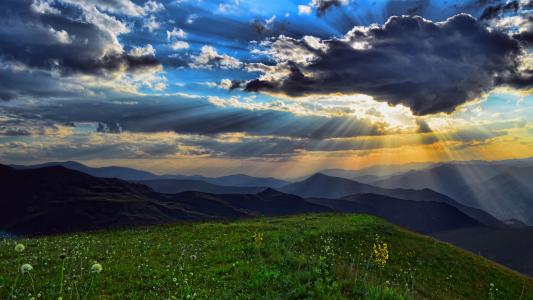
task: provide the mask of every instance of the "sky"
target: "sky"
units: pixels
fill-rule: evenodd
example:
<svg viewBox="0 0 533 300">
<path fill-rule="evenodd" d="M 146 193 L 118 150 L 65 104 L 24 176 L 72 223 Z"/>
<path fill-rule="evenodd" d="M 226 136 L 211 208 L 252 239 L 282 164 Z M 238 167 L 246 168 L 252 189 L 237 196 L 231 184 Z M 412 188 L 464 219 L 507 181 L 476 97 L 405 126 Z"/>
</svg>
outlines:
<svg viewBox="0 0 533 300">
<path fill-rule="evenodd" d="M 1 0 L 0 5 L 0 159 L 2 163 L 27 164 L 51 161 L 75 160 L 93 166 L 120 165 L 164 173 L 200 174 L 214 176 L 236 173 L 287 178 L 300 176 L 325 168 L 357 169 L 376 165 L 475 159 L 492 160 L 533 157 L 533 1 L 331 0 L 286 1 L 232 0 L 221 1 L 199 0 Z"/>
</svg>

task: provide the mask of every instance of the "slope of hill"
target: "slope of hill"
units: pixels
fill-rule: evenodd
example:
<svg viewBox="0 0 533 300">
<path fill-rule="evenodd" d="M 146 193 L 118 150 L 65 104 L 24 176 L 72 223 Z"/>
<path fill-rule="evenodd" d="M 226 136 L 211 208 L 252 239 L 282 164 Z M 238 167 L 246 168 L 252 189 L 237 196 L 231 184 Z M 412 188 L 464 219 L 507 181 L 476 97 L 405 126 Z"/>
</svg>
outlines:
<svg viewBox="0 0 533 300">
<path fill-rule="evenodd" d="M 387 189 L 361 183 L 351 180 L 343 178 L 329 176 L 318 173 L 305 180 L 284 186 L 280 190 L 287 193 L 298 195 L 305 198 L 329 198 L 333 199 L 340 198 L 356 194 L 364 194 L 368 193 L 387 196 L 405 200 L 433 202 L 439 202 L 448 204 L 458 209 L 462 212 L 487 226 L 496 227 L 506 227 L 506 225 L 489 214 L 481 210 L 463 205 L 447 196 L 428 189 L 417 190 L 411 189 Z"/>
<path fill-rule="evenodd" d="M 533 276 L 533 245 L 533 227 L 514 229 L 498 229 L 482 227 L 473 227 L 469 228 L 465 228 L 436 233 L 431 235 L 441 240 L 448 242 L 499 263 L 528 275 Z"/>
<path fill-rule="evenodd" d="M 131 183 L 117 179 L 99 178 L 58 166 L 37 169 L 17 170 L 10 167 L 0 165 L 0 188 L 1 192 L 0 229 L 15 233 L 25 233 L 40 234 L 73 231 L 80 231 L 100 228 L 130 226 L 134 225 L 162 223 L 177 219 L 188 219 L 193 218 L 192 214 L 186 212 L 175 206 L 160 201 L 160 195 L 143 185 Z"/>
<path fill-rule="evenodd" d="M 12 291 L 19 300 L 39 292 L 44 299 L 74 299 L 78 298 L 97 299 L 362 299 L 533 299 L 533 280 L 450 245 L 406 231 L 374 217 L 359 215 L 322 214 L 248 220 L 228 223 L 177 224 L 125 230 L 112 230 L 93 233 L 18 240 L 27 247 L 21 254 L 14 251 L 13 241 L 0 242 L 0 299 L 9 299 Z M 31 281 L 28 275 L 20 275 L 19 268 L 21 263 L 32 264 Z M 374 244 L 382 246 L 387 243 L 387 250 L 377 251 L 383 259 L 377 260 L 373 253 Z M 91 267 L 96 261 L 102 266 L 101 272 L 91 272 Z M 65 282 L 61 290 L 59 284 L 63 265 Z"/>
<path fill-rule="evenodd" d="M 316 198 L 306 198 L 310 202 L 318 204 L 343 212 L 358 213 L 367 214 L 380 217 L 392 223 L 418 232 L 425 233 L 435 232 L 480 225 L 480 223 L 450 205 L 443 203 L 404 200 L 381 195 L 371 194 L 358 194 L 338 199 Z"/>
<path fill-rule="evenodd" d="M 231 186 L 216 185 L 199 180 L 181 179 L 156 179 L 152 180 L 139 181 L 137 182 L 148 186 L 157 192 L 162 193 L 168 193 L 172 194 L 187 191 L 195 191 L 218 194 L 255 194 L 265 189 L 265 187 L 253 187 Z"/>
<path fill-rule="evenodd" d="M 234 218 L 254 216 L 269 216 L 286 215 L 313 212 L 323 212 L 332 211 L 329 208 L 319 205 L 311 203 L 298 196 L 290 195 L 271 189 L 267 189 L 262 192 L 257 194 L 212 194 L 196 192 L 185 192 L 169 196 L 170 201 L 177 203 L 189 210 L 194 211 L 200 211 L 210 217 L 215 218 Z"/>
</svg>

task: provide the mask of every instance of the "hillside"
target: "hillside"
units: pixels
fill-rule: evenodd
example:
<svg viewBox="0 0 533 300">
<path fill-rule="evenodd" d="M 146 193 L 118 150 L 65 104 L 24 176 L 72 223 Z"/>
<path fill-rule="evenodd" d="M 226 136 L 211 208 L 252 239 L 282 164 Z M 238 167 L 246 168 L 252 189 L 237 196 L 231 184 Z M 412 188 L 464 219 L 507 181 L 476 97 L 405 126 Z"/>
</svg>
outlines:
<svg viewBox="0 0 533 300">
<path fill-rule="evenodd" d="M 445 243 L 412 233 L 373 217 L 361 215 L 304 215 L 279 218 L 266 218 L 228 223 L 190 223 L 147 227 L 133 230 L 110 231 L 20 240 L 27 248 L 21 253 L 14 251 L 14 241 L 0 241 L 0 299 L 8 299 L 11 291 L 20 299 L 39 293 L 43 298 L 86 299 L 273 299 L 281 298 L 298 299 L 308 298 L 323 299 L 533 299 L 533 280 Z M 21 263 L 32 264 L 31 281 L 29 275 L 17 275 Z M 91 273 L 91 269 L 98 271 L 99 267 L 91 267 L 96 261 L 103 267 L 100 273 Z M 381 246 L 376 256 L 372 254 L 373 244 Z M 64 265 L 64 285 L 60 287 L 62 265 Z M 387 250 L 383 250 L 383 243 L 387 243 Z"/>
<path fill-rule="evenodd" d="M 480 223 L 466 215 L 457 209 L 444 203 L 403 200 L 386 196 L 373 194 L 358 194 L 338 199 L 316 198 L 305 198 L 310 202 L 328 207 L 341 212 L 360 213 L 367 214 L 380 217 L 392 223 L 409 229 L 414 231 L 423 233 L 436 232 L 480 225 Z"/>
<path fill-rule="evenodd" d="M 58 166 L 27 170 L 17 170 L 10 167 L 0 165 L 0 185 L 2 196 L 0 200 L 2 207 L 0 211 L 0 229 L 8 232 L 19 233 L 42 234 L 79 231 L 113 227 L 121 227 L 145 224 L 157 224 L 179 219 L 194 219 L 193 214 L 184 211 L 175 205 L 166 203 L 161 201 L 161 196 L 144 185 L 135 184 L 117 179 L 99 178 Z"/>
<path fill-rule="evenodd" d="M 439 232 L 431 235 L 441 240 L 448 242 L 499 263 L 518 271 L 528 275 L 533 276 L 533 245 L 533 227 L 514 229 L 498 229 L 483 227 L 471 227 Z"/>
</svg>

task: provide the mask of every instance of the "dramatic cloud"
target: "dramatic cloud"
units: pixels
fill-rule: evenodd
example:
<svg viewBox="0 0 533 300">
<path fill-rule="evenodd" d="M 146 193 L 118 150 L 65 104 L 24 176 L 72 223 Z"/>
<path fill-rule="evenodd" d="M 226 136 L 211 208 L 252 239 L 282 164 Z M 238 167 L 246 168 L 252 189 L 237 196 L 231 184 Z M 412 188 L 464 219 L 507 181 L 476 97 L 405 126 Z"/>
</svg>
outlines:
<svg viewBox="0 0 533 300">
<path fill-rule="evenodd" d="M 346 5 L 349 1 L 350 0 L 312 0 L 311 5 L 315 7 L 317 11 L 317 15 L 320 16 L 324 15 L 330 8 L 337 7 L 342 5 Z"/>
<path fill-rule="evenodd" d="M 245 91 L 264 91 L 272 93 L 282 93 L 293 97 L 317 94 L 344 93 L 361 93 L 370 95 L 379 101 L 385 101 L 392 105 L 402 104 L 410 108 L 416 116 L 442 112 L 451 112 L 459 105 L 477 97 L 499 85 L 512 85 L 516 87 L 532 86 L 531 73 L 520 71 L 520 58 L 524 53 L 518 42 L 504 33 L 494 30 L 489 30 L 469 15 L 460 14 L 438 23 L 421 18 L 408 16 L 391 17 L 383 26 L 355 27 L 340 39 L 323 40 L 308 36 L 298 39 L 281 36 L 274 40 L 262 43 L 268 48 L 264 52 L 274 60 L 275 65 L 259 64 L 247 64 L 247 70 L 263 72 L 262 76 L 245 84 Z"/>
<path fill-rule="evenodd" d="M 127 28 L 122 22 L 111 16 L 100 12 L 93 6 L 88 6 L 91 1 L 78 2 L 61 12 L 47 2 L 17 1 L 6 0 L 9 5 L 9 9 L 0 11 L 0 17 L 2 24 L 0 28 L 0 63 L 5 66 L 3 73 L 3 82 L 12 81 L 20 77 L 19 71 L 23 71 L 43 77 L 47 71 L 50 77 L 87 75 L 107 77 L 109 79 L 118 78 L 127 73 L 151 73 L 161 69 L 161 65 L 155 57 L 155 50 L 150 44 L 143 48 L 133 48 L 131 52 L 126 52 L 118 41 L 117 35 L 128 32 Z M 3 91 L 2 99 L 7 99 L 18 94 L 29 94 L 28 91 L 33 89 L 31 83 L 25 87 L 21 86 L 20 92 L 12 91 L 12 86 Z M 127 1 L 93 1 L 95 5 L 108 5 L 104 8 L 111 11 L 125 7 L 117 6 L 119 2 L 130 7 Z M 55 86 L 63 84 L 58 82 Z"/>
<path fill-rule="evenodd" d="M 318 139 L 329 138 L 384 135 L 383 124 L 373 124 L 366 120 L 360 120 L 352 116 L 334 117 L 308 116 L 296 116 L 289 112 L 267 109 L 250 110 L 240 107 L 222 107 L 215 105 L 204 99 L 191 99 L 174 96 L 172 97 L 153 97 L 141 99 L 133 103 L 129 101 L 117 101 L 112 103 L 96 101 L 59 101 L 55 104 L 42 105 L 29 107 L 5 107 L 3 113 L 26 118 L 28 120 L 46 120 L 59 123 L 84 122 L 101 123 L 99 127 L 101 132 L 119 132 L 124 131 L 150 133 L 173 131 L 180 134 L 214 135 L 228 133 L 246 133 L 256 135 L 291 137 Z"/>
</svg>

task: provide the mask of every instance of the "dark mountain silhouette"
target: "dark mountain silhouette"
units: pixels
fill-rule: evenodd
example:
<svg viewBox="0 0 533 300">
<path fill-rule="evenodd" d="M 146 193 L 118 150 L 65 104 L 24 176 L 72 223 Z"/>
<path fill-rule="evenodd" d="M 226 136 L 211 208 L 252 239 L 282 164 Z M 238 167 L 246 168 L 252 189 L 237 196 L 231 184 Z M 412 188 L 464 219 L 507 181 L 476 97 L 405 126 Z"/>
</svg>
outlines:
<svg viewBox="0 0 533 300">
<path fill-rule="evenodd" d="M 35 169 L 53 166 L 61 166 L 72 170 L 76 170 L 96 177 L 107 178 L 116 178 L 131 181 L 137 181 L 163 179 L 198 180 L 217 185 L 227 186 L 250 187 L 277 187 L 288 184 L 289 182 L 271 177 L 255 177 L 242 174 L 238 174 L 218 177 L 208 177 L 197 175 L 188 176 L 179 174 L 173 175 L 158 175 L 145 171 L 130 168 L 113 166 L 96 168 L 90 167 L 74 161 L 67 161 L 65 162 L 52 162 L 35 165 L 24 166 L 22 165 L 12 165 L 12 167 L 19 169 Z"/>
<path fill-rule="evenodd" d="M 518 229 L 498 229 L 483 227 L 472 227 L 440 232 L 431 235 L 438 239 L 448 242 L 499 263 L 513 269 L 528 275 L 533 276 L 533 237 L 533 227 L 522 228 Z"/>
<path fill-rule="evenodd" d="M 418 232 L 426 233 L 480 225 L 480 223 L 472 218 L 463 213 L 456 208 L 444 203 L 432 202 L 427 202 L 404 200 L 387 196 L 372 194 L 358 194 L 339 199 L 317 198 L 306 198 L 310 202 L 329 207 L 335 210 L 344 212 L 369 214 L 383 218 L 390 222 Z"/>
<path fill-rule="evenodd" d="M 156 179 L 154 180 L 138 181 L 138 183 L 144 184 L 156 191 L 162 193 L 169 193 L 173 194 L 188 191 L 196 191 L 217 194 L 255 194 L 265 189 L 265 187 L 253 187 L 231 186 L 216 185 L 199 180 L 181 179 Z"/>
<path fill-rule="evenodd" d="M 445 203 L 458 209 L 462 212 L 487 226 L 494 227 L 506 227 L 506 225 L 489 214 L 481 210 L 463 205 L 451 198 L 447 196 L 428 189 L 417 190 L 409 189 L 386 189 L 366 184 L 343 178 L 329 176 L 318 173 L 303 181 L 290 184 L 279 189 L 282 191 L 291 194 L 298 195 L 305 198 L 329 198 L 333 199 L 340 198 L 356 194 L 368 194 L 368 193 L 387 196 L 405 200 Z"/>
<path fill-rule="evenodd" d="M 206 177 L 205 181 L 213 184 L 225 186 L 250 187 L 268 187 L 277 188 L 285 185 L 289 183 L 289 182 L 271 177 L 255 177 L 247 175 L 241 174 L 234 174 L 236 175 L 231 175 L 212 178 Z"/>
<path fill-rule="evenodd" d="M 125 180 L 133 180 L 131 181 L 156 179 L 160 178 L 159 176 L 149 172 L 123 167 L 118 167 L 114 166 L 104 167 L 97 168 L 89 167 L 80 163 L 72 161 L 67 161 L 63 162 L 51 162 L 35 165 L 26 166 L 18 165 L 11 166 L 18 169 L 37 169 L 46 167 L 57 166 L 61 166 L 68 169 L 74 170 L 97 177 L 106 178 L 117 178 Z"/>
<path fill-rule="evenodd" d="M 160 195 L 143 185 L 131 183 L 117 179 L 98 178 L 59 166 L 25 170 L 18 170 L 5 166 L 0 166 L 0 183 L 2 194 L 1 200 L 0 225 L 1 230 L 16 233 L 22 233 L 41 234 L 80 231 L 113 227 L 121 227 L 144 224 L 153 224 L 166 222 L 176 219 L 194 219 L 194 214 L 184 211 L 175 205 L 170 205 L 161 201 Z"/>
<path fill-rule="evenodd" d="M 300 197 L 286 194 L 271 189 L 267 189 L 259 194 L 213 194 L 197 192 L 185 192 L 174 195 L 168 197 L 169 201 L 179 204 L 189 210 L 195 211 L 199 211 L 212 218 L 233 218 L 255 216 L 269 216 L 286 215 L 313 212 L 323 212 L 332 211 L 329 208 L 309 202 Z"/>
<path fill-rule="evenodd" d="M 331 211 L 329 208 L 310 203 L 299 197 L 267 189 L 257 194 L 229 194 L 221 195 L 196 192 L 187 192 L 171 195 L 158 193 L 144 185 L 113 178 L 100 178 L 59 166 L 22 170 L 0 165 L 0 190 L 2 191 L 0 217 L 0 231 L 7 233 L 26 234 L 44 234 L 83 231 L 106 228 L 127 227 L 146 224 L 156 224 L 179 220 L 199 220 L 237 218 L 266 215 L 270 216 L 311 212 Z"/>
</svg>

